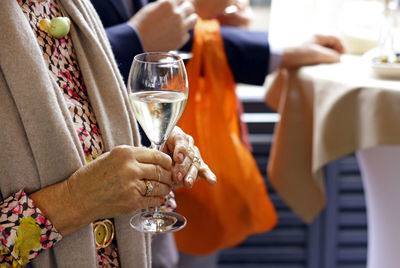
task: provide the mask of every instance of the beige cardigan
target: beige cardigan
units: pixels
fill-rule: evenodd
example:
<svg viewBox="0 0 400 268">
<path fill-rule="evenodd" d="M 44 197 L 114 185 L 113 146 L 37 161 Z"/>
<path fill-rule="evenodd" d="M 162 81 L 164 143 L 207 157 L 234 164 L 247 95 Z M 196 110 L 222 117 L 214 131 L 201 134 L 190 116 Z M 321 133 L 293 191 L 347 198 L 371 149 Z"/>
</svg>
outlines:
<svg viewBox="0 0 400 268">
<path fill-rule="evenodd" d="M 84 152 L 74 128 L 60 89 L 50 75 L 35 37 L 16 0 L 1 0 L 0 7 L 0 188 L 2 196 L 6 197 L 23 188 L 29 194 L 39 189 L 66 179 L 76 170 L 85 164 Z M 71 36 L 92 105 L 101 130 L 106 150 L 121 144 L 139 144 L 136 122 L 129 109 L 126 90 L 113 57 L 105 32 L 89 0 L 60 0 L 72 23 Z M 92 224 L 62 239 L 53 247 L 44 251 L 27 266 L 31 267 L 82 267 L 86 268 L 97 267 Z M 129 216 L 115 218 L 117 243 L 122 267 L 151 267 L 150 248 L 149 237 L 134 231 L 129 225 Z"/>
</svg>

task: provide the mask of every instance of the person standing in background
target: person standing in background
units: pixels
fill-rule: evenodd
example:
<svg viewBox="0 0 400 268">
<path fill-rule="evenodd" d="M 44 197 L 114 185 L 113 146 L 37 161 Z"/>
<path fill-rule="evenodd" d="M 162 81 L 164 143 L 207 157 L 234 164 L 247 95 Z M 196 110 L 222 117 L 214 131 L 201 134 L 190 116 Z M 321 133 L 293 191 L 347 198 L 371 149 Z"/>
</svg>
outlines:
<svg viewBox="0 0 400 268">
<path fill-rule="evenodd" d="M 172 187 L 188 187 L 201 176 L 212 184 L 216 184 L 216 178 L 203 162 L 192 138 L 182 132 L 178 127 L 174 128 L 162 152 L 142 147 L 136 121 L 130 108 L 127 91 L 112 55 L 112 51 L 104 30 L 92 5 L 87 1 L 53 0 L 37 1 L 31 0 L 7 0 L 0 3 L 0 126 L 0 157 L 0 267 L 83 267 L 87 268 L 108 267 L 152 267 L 149 236 L 131 229 L 129 218 L 138 210 L 152 206 L 158 206 Z M 96 224 L 103 226 L 102 231 L 97 231 Z"/>
<path fill-rule="evenodd" d="M 161 1 L 143 0 L 91 0 L 99 15 L 104 25 L 120 70 L 126 81 L 134 55 L 144 52 L 177 50 L 190 51 L 193 40 L 193 35 L 191 31 L 197 19 L 197 14 L 204 19 L 217 18 L 226 25 L 221 27 L 221 33 L 228 62 L 236 82 L 258 85 L 262 85 L 267 74 L 279 68 L 289 68 L 324 62 L 330 63 L 338 61 L 343 49 L 339 40 L 331 36 L 317 36 L 311 41 L 300 46 L 283 48 L 274 48 L 270 46 L 267 32 L 259 32 L 244 30 L 248 21 L 233 19 L 235 16 L 224 14 L 224 10 L 228 6 L 236 4 L 236 1 L 228 0 L 196 0 L 192 1 L 172 0 Z M 153 250 L 154 268 L 159 263 L 161 267 L 174 267 L 178 258 L 172 236 L 168 234 L 155 238 Z M 181 253 L 180 264 L 185 263 L 186 267 L 215 267 L 218 255 L 217 253 L 204 258 L 199 258 Z M 165 259 L 167 255 L 172 257 L 169 260 Z M 164 252 L 170 250 L 170 255 Z M 193 266 L 198 261 L 198 266 Z"/>
</svg>

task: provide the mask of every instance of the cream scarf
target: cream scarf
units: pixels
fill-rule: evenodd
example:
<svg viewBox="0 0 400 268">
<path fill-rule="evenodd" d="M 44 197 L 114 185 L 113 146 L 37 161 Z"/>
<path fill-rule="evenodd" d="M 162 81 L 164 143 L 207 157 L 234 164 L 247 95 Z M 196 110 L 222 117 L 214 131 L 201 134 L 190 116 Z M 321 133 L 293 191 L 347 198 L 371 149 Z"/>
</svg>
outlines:
<svg viewBox="0 0 400 268">
<path fill-rule="evenodd" d="M 66 179 L 76 170 L 85 164 L 84 152 L 75 130 L 61 91 L 49 73 L 36 39 L 16 0 L 1 0 L 0 9 L 0 188 L 2 196 L 6 197 L 23 188 L 29 194 L 39 189 Z M 73 23 L 71 31 L 74 46 L 92 105 L 101 130 L 106 150 L 121 144 L 140 144 L 136 123 L 129 109 L 126 89 L 115 62 L 103 27 L 89 0 L 60 0 L 62 5 Z M 92 224 L 62 239 L 52 248 L 44 251 L 27 266 L 31 267 L 76 267 L 93 268 L 97 266 Z M 129 216 L 115 218 L 116 234 L 121 267 L 151 267 L 149 237 L 134 231 L 129 227 Z"/>
</svg>

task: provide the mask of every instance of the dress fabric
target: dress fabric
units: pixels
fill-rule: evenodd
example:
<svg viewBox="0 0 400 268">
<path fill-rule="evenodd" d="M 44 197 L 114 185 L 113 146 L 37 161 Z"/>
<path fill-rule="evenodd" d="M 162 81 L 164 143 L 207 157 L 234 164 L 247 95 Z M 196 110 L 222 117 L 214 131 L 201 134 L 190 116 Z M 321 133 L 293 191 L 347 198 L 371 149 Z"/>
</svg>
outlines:
<svg viewBox="0 0 400 268">
<path fill-rule="evenodd" d="M 17 0 L 21 7 L 32 28 L 37 39 L 50 72 L 62 91 L 79 138 L 83 146 L 87 161 L 89 161 L 98 156 L 103 152 L 104 148 L 99 129 L 92 107 L 90 104 L 88 95 L 81 73 L 73 46 L 71 38 L 68 34 L 62 38 L 55 38 L 48 33 L 39 29 L 39 24 L 42 19 L 54 19 L 52 18 L 63 16 L 57 4 L 54 0 L 50 0 L 40 3 L 31 2 L 27 0 Z"/>
</svg>

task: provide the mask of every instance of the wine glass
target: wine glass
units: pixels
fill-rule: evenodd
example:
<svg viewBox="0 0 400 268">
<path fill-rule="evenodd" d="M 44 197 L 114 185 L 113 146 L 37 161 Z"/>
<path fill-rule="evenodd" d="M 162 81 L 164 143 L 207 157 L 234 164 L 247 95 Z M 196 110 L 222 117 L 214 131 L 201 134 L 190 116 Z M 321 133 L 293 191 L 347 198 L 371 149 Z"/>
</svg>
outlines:
<svg viewBox="0 0 400 268">
<path fill-rule="evenodd" d="M 176 124 L 182 113 L 186 104 L 188 93 L 188 82 L 185 67 L 183 61 L 178 55 L 170 53 L 152 52 L 140 54 L 135 56 L 131 67 L 128 82 L 128 94 L 132 110 L 135 116 L 151 143 L 151 148 L 161 151 L 170 133 Z M 133 228 L 139 231 L 147 233 L 160 233 L 176 231 L 183 228 L 186 224 L 186 218 L 179 214 L 174 212 L 161 211 L 158 207 L 151 207 L 138 212 L 131 218 L 130 223 Z"/>
</svg>

